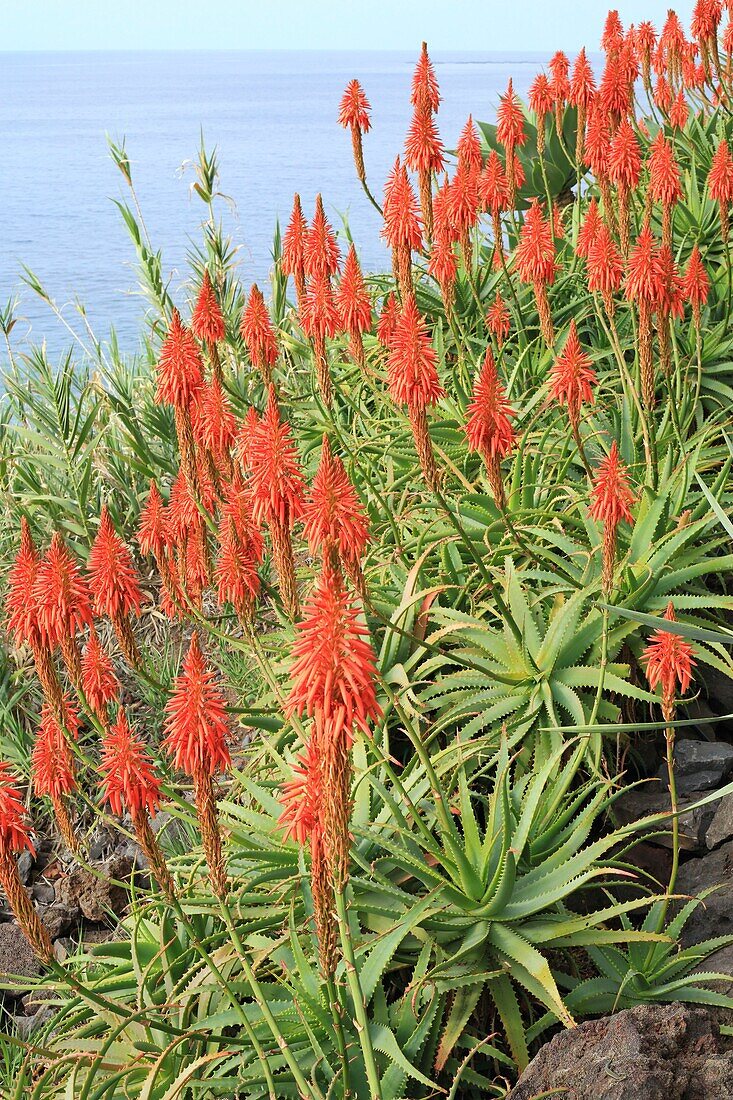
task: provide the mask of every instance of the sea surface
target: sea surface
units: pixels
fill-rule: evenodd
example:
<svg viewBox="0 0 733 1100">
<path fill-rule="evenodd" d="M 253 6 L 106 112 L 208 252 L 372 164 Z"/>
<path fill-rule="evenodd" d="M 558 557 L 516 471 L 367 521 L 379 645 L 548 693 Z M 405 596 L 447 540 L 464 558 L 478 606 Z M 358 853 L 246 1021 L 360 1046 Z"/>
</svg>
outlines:
<svg viewBox="0 0 733 1100">
<path fill-rule="evenodd" d="M 0 309 L 16 296 L 19 321 L 12 335 L 13 343 L 46 340 L 49 357 L 60 357 L 72 338 L 47 307 L 21 282 L 22 264 L 30 268 L 75 330 L 84 332 L 73 302 L 83 303 L 90 325 L 103 341 L 113 327 L 124 353 L 138 348 L 146 306 L 136 289 L 133 246 L 112 199 L 131 200 L 123 179 L 108 153 L 105 134 L 125 143 L 144 220 L 176 301 L 186 303 L 187 253 L 200 238 L 206 207 L 192 191 L 192 167 L 202 136 L 209 151 L 216 147 L 220 170 L 220 213 L 235 245 L 241 280 L 267 282 L 276 222 L 287 223 L 295 190 L 300 192 L 307 217 L 320 190 L 329 216 L 337 227 L 347 218 L 365 269 L 378 270 L 388 262 L 377 213 L 366 200 L 354 175 L 349 134 L 337 125 L 338 104 L 347 80 L 358 76 L 371 103 L 373 128 L 365 138 L 365 155 L 371 188 L 381 197 L 384 178 L 401 149 L 410 118 L 409 91 L 418 45 L 413 52 L 170 52 L 0 53 Z M 446 148 L 453 148 L 467 116 L 491 121 L 510 74 L 522 95 L 547 59 L 544 55 L 438 52 L 432 54 L 443 99 L 437 119 Z"/>
</svg>

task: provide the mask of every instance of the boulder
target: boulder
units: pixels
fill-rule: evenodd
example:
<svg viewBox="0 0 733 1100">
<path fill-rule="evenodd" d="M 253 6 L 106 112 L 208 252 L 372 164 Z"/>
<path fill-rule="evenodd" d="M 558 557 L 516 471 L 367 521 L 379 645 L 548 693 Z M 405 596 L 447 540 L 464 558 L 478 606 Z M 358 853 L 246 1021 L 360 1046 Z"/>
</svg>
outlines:
<svg viewBox="0 0 733 1100">
<path fill-rule="evenodd" d="M 653 814 L 671 812 L 671 803 L 667 786 L 651 781 L 629 789 L 622 794 L 614 805 L 615 814 L 620 824 L 627 824 Z M 692 852 L 703 852 L 707 850 L 707 833 L 715 815 L 717 802 L 692 810 L 686 810 L 708 792 L 700 791 L 678 799 L 679 808 L 682 812 L 680 818 L 680 848 Z M 671 848 L 671 821 L 655 827 L 654 844 Z"/>
<path fill-rule="evenodd" d="M 714 849 L 722 843 L 733 838 L 733 795 L 725 795 L 716 805 L 715 813 L 705 836 L 706 845 L 708 849 Z"/>
<path fill-rule="evenodd" d="M 699 858 L 689 859 L 680 866 L 675 893 L 696 896 L 710 887 L 719 887 L 696 908 L 683 930 L 682 937 L 684 945 L 691 945 L 709 938 L 733 934 L 733 840 L 728 842 Z"/>
<path fill-rule="evenodd" d="M 722 1037 L 714 1015 L 706 1009 L 679 1004 L 651 1004 L 636 1006 L 612 1016 L 586 1021 L 575 1029 L 562 1031 L 540 1050 L 509 1094 L 510 1100 L 534 1100 L 541 1096 L 571 1097 L 576 1100 L 712 1100 L 733 1097 L 733 1052 L 730 1039 Z"/>
<path fill-rule="evenodd" d="M 685 795 L 697 791 L 707 791 L 722 785 L 733 771 L 733 746 L 724 742 L 712 742 L 688 739 L 678 741 L 675 746 L 674 756 L 676 781 L 678 794 Z M 665 764 L 658 773 L 659 778 L 666 783 L 667 775 Z"/>
<path fill-rule="evenodd" d="M 124 912 L 128 902 L 128 893 L 125 887 L 110 880 L 117 880 L 124 883 L 128 881 L 131 873 L 131 860 L 115 856 L 94 868 L 94 872 L 78 866 L 56 882 L 56 898 L 61 905 L 72 909 L 77 907 L 86 919 L 95 922 L 102 922 L 108 919 L 110 915 L 119 916 Z"/>
<path fill-rule="evenodd" d="M 29 944 L 18 925 L 14 923 L 8 922 L 0 924 L 0 976 L 16 976 L 22 978 L 34 978 L 40 973 L 40 965 Z M 21 997 L 22 990 L 11 990 L 7 993 L 12 997 Z"/>
</svg>

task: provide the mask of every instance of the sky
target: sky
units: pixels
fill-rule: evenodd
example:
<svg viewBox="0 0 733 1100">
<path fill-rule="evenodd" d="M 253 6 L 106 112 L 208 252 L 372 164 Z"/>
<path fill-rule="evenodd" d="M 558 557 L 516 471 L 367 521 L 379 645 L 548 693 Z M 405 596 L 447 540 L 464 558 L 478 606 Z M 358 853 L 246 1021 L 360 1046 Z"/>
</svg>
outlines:
<svg viewBox="0 0 733 1100">
<path fill-rule="evenodd" d="M 101 0 L 0 0 L 2 31 L 0 50 L 176 49 L 412 49 L 423 39 L 435 50 L 544 51 L 562 48 L 570 53 L 584 45 L 596 50 L 609 4 L 608 0 L 126 0 L 116 3 Z M 694 0 L 611 0 L 625 24 L 647 19 L 661 27 L 671 2 L 688 27 Z"/>
</svg>

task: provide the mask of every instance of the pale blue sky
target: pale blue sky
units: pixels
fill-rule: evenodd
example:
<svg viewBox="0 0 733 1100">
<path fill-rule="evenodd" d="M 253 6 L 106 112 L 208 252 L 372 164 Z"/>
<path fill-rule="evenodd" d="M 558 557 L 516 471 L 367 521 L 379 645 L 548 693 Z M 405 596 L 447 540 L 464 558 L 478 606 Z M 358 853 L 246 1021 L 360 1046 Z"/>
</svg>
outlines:
<svg viewBox="0 0 733 1100">
<path fill-rule="evenodd" d="M 669 6 L 669 0 L 585 0 L 116 0 L 0 0 L 2 19 L 0 50 L 67 49 L 248 49 L 412 49 L 425 38 L 435 51 L 452 50 L 544 51 L 561 48 L 571 52 L 584 45 L 596 50 L 608 6 L 616 6 L 625 24 L 650 18 L 659 28 Z M 681 0 L 675 6 L 686 27 L 689 23 L 694 0 Z"/>
</svg>

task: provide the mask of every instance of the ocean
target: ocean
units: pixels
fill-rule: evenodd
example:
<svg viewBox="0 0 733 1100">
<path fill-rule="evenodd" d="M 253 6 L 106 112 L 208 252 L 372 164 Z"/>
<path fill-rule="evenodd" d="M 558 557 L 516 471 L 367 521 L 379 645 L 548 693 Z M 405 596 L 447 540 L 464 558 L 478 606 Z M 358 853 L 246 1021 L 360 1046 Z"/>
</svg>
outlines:
<svg viewBox="0 0 733 1100">
<path fill-rule="evenodd" d="M 287 223 L 295 190 L 301 194 L 307 217 L 311 214 L 316 193 L 322 191 L 328 216 L 338 228 L 346 217 L 366 270 L 379 270 L 388 265 L 377 213 L 367 201 L 354 175 L 349 134 L 336 124 L 338 104 L 348 79 L 359 78 L 372 105 L 372 130 L 365 138 L 365 157 L 372 190 L 380 197 L 384 179 L 401 148 L 410 118 L 409 90 L 419 42 L 413 52 L 170 52 L 0 53 L 0 310 L 12 298 L 18 299 L 14 346 L 46 340 L 49 357 L 60 357 L 72 339 L 46 306 L 21 281 L 22 264 L 30 268 L 76 330 L 83 328 L 73 302 L 81 302 L 95 334 L 103 341 L 114 327 L 123 352 L 133 353 L 139 345 L 146 307 L 136 288 L 133 246 L 112 199 L 130 200 L 124 180 L 108 154 L 105 135 L 125 141 L 137 194 L 154 248 L 161 251 L 164 274 L 175 300 L 185 304 L 186 257 L 194 242 L 200 241 L 206 207 L 192 191 L 193 167 L 202 134 L 209 151 L 216 147 L 220 169 L 220 213 L 236 247 L 239 275 L 244 283 L 267 281 L 276 222 Z M 438 117 L 444 144 L 451 149 L 470 112 L 478 120 L 494 120 L 499 95 L 511 75 L 521 96 L 548 58 L 544 55 L 433 52 L 443 100 Z"/>
</svg>

